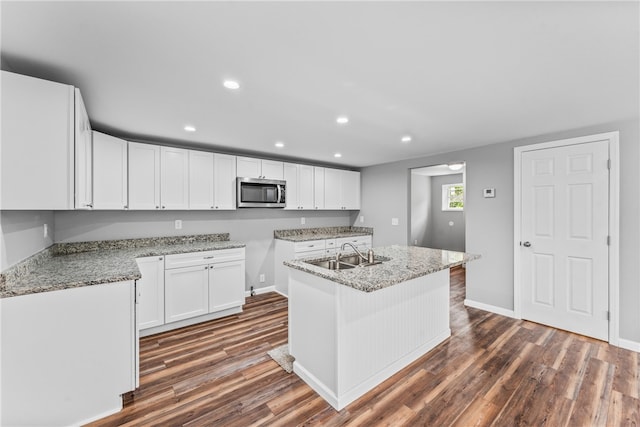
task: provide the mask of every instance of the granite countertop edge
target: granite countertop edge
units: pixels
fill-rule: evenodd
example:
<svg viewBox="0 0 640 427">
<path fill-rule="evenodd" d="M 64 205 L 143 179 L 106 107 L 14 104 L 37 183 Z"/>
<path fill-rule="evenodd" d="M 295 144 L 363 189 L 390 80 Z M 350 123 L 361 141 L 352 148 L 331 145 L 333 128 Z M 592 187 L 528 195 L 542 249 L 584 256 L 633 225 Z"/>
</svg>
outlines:
<svg viewBox="0 0 640 427">
<path fill-rule="evenodd" d="M 412 255 L 414 259 L 413 263 L 398 255 L 405 248 L 417 248 L 415 247 L 391 246 L 390 247 L 374 248 L 374 254 L 390 258 L 390 261 L 377 265 L 362 267 L 339 271 L 330 270 L 310 264 L 304 261 L 328 259 L 332 257 L 313 258 L 298 260 L 285 261 L 283 265 L 365 292 L 372 292 L 405 282 L 410 280 L 460 265 L 480 258 L 480 255 L 454 251 L 445 251 L 437 249 L 425 248 L 412 249 L 413 252 L 425 255 L 423 260 L 415 261 L 416 255 Z M 457 257 L 457 259 L 445 262 L 431 261 L 430 257 L 434 256 L 441 259 L 443 252 L 451 256 Z M 420 261 L 427 263 L 423 265 Z"/>
<path fill-rule="evenodd" d="M 316 240 L 323 240 L 336 238 L 364 236 L 373 235 L 373 228 L 365 227 L 340 226 L 338 227 L 329 227 L 309 228 L 278 230 L 274 230 L 274 238 L 278 240 L 283 240 L 293 242 L 300 242 Z"/>
<path fill-rule="evenodd" d="M 202 236 L 183 236 L 183 238 L 134 239 L 117 241 L 106 241 L 101 247 L 100 242 L 85 242 L 70 244 L 53 245 L 0 274 L 0 299 L 12 297 L 81 287 L 140 279 L 141 275 L 136 262 L 136 258 L 239 248 L 246 247 L 245 243 L 228 240 L 220 240 L 215 237 L 228 238 L 228 233 L 214 235 L 203 235 L 210 238 L 193 238 Z M 149 242 L 149 247 L 143 244 Z M 70 245 L 66 249 L 63 245 Z"/>
</svg>

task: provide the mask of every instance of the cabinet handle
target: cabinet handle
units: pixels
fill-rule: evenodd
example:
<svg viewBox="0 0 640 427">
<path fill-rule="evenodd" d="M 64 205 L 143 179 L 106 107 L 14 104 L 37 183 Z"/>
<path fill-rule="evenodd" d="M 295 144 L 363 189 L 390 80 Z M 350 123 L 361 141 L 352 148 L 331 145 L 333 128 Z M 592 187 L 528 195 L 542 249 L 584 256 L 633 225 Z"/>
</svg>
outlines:
<svg viewBox="0 0 640 427">
<path fill-rule="evenodd" d="M 202 258 L 204 259 L 212 259 L 215 257 L 213 256 L 208 256 L 206 257 Z"/>
<path fill-rule="evenodd" d="M 210 267 L 207 266 L 205 266 L 204 269 L 206 270 Z"/>
<path fill-rule="evenodd" d="M 167 206 L 162 206 L 162 209 L 165 209 L 166 207 Z"/>
<path fill-rule="evenodd" d="M 163 257 L 159 257 L 158 260 L 161 261 L 163 260 Z"/>
<path fill-rule="evenodd" d="M 211 209 L 214 209 L 216 207 L 212 206 L 211 205 Z"/>
<path fill-rule="evenodd" d="M 217 206 L 215 206 L 215 209 L 219 209 L 219 207 Z"/>
<path fill-rule="evenodd" d="M 93 208 L 93 205 L 89 203 L 85 205 L 86 207 Z"/>
<path fill-rule="evenodd" d="M 128 209 L 128 205 L 124 205 L 123 207 L 124 209 Z"/>
<path fill-rule="evenodd" d="M 156 209 L 159 209 L 161 207 L 157 205 L 156 204 Z"/>
</svg>

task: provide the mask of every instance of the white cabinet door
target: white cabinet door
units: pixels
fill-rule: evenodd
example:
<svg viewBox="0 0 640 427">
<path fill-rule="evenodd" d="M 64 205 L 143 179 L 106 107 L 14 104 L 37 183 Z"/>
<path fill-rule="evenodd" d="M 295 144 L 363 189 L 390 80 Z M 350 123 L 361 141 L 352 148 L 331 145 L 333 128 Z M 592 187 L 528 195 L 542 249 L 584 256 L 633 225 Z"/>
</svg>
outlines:
<svg viewBox="0 0 640 427">
<path fill-rule="evenodd" d="M 360 172 L 354 171 L 342 171 L 342 204 L 344 209 L 355 210 L 360 210 Z"/>
<path fill-rule="evenodd" d="M 160 147 L 153 145 L 129 142 L 128 153 L 129 160 L 128 171 L 129 208 L 141 210 L 160 209 Z"/>
<path fill-rule="evenodd" d="M 262 178 L 269 179 L 278 180 L 282 180 L 284 176 L 283 175 L 283 167 L 284 163 L 280 161 L 262 160 L 261 163 L 261 172 Z"/>
<path fill-rule="evenodd" d="M 261 168 L 261 163 L 260 159 L 245 157 L 237 157 L 236 163 L 237 167 L 237 177 L 250 177 L 257 178 L 262 175 Z"/>
<path fill-rule="evenodd" d="M 193 151 L 189 151 L 189 209 L 214 209 L 214 154 L 209 152 Z"/>
<path fill-rule="evenodd" d="M 75 209 L 91 209 L 93 206 L 93 186 L 92 179 L 93 175 L 92 170 L 93 163 L 92 146 L 92 132 L 88 115 L 82 98 L 79 89 L 74 89 L 75 117 Z"/>
<path fill-rule="evenodd" d="M 325 168 L 321 167 L 313 167 L 314 179 L 314 196 L 314 209 L 325 209 Z"/>
<path fill-rule="evenodd" d="M 138 329 L 144 329 L 162 325 L 165 323 L 165 288 L 164 265 L 164 257 L 160 256 L 154 256 L 135 259 L 143 277 L 137 281 L 138 303 Z"/>
<path fill-rule="evenodd" d="M 165 270 L 165 322 L 167 323 L 198 316 L 208 313 L 208 266 L 196 266 L 192 267 L 188 267 Z"/>
<path fill-rule="evenodd" d="M 93 138 L 93 209 L 127 209 L 127 204 L 128 183 L 127 174 L 127 149 L 128 145 L 127 141 L 94 131 Z"/>
<path fill-rule="evenodd" d="M 234 210 L 236 207 L 236 156 L 220 154 L 214 154 L 214 209 L 229 210 Z"/>
<path fill-rule="evenodd" d="M 189 179 L 189 161 L 188 150 L 170 147 L 161 147 L 161 205 L 162 209 L 188 209 Z"/>
<path fill-rule="evenodd" d="M 243 305 L 245 302 L 245 260 L 240 261 L 234 261 L 212 264 L 209 268 L 209 311 L 213 312 Z"/>
<path fill-rule="evenodd" d="M 314 209 L 314 169 L 312 166 L 304 165 L 298 165 L 298 203 L 301 209 Z"/>
<path fill-rule="evenodd" d="M 330 209 L 334 210 L 343 208 L 342 199 L 342 171 L 335 169 L 325 168 L 325 172 L 324 174 L 325 178 L 324 195 L 325 209 Z"/>
<path fill-rule="evenodd" d="M 240 177 L 263 178 L 268 179 L 282 180 L 284 175 L 283 168 L 284 163 L 280 161 L 265 160 L 247 157 L 237 157 L 237 176 Z"/>
<path fill-rule="evenodd" d="M 286 192 L 285 196 L 286 200 L 286 204 L 285 209 L 290 209 L 295 210 L 300 209 L 300 206 L 298 198 L 298 165 L 289 163 L 284 163 L 284 179 L 286 182 Z"/>
<path fill-rule="evenodd" d="M 0 170 L 1 200 L 0 209 L 33 210 L 65 210 L 74 208 L 74 149 L 73 145 L 74 113 L 74 91 L 72 86 L 1 71 L 1 112 L 2 116 Z"/>
</svg>

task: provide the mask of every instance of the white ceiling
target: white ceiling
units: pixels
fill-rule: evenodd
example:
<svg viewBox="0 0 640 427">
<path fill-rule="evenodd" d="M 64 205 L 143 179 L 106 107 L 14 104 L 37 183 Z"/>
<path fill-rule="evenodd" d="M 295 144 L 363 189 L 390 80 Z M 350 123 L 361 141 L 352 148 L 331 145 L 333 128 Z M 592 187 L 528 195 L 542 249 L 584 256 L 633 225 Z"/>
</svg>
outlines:
<svg viewBox="0 0 640 427">
<path fill-rule="evenodd" d="M 268 157 L 287 157 L 359 167 L 510 140 L 639 116 L 639 2 L 206 2 L 1 2 L 2 69 L 73 84 L 81 89 L 94 127 L 120 136 L 164 142 L 174 141 L 226 151 L 250 152 Z M 242 88 L 234 93 L 223 88 L 220 82 L 229 76 L 240 81 Z M 352 119 L 347 126 L 338 126 L 334 119 L 344 113 Z M 410 134 L 414 140 L 407 144 L 399 142 L 403 134 Z M 197 126 L 197 133 L 183 132 L 185 124 Z M 273 147 L 276 140 L 285 141 L 284 150 Z M 342 159 L 334 159 L 333 152 L 342 152 Z"/>
<path fill-rule="evenodd" d="M 424 167 L 411 169 L 411 173 L 413 174 L 425 176 L 439 176 L 448 175 L 461 174 L 465 172 L 466 168 L 463 162 L 461 169 L 455 171 L 450 169 L 448 164 L 435 165 L 431 166 Z"/>
</svg>

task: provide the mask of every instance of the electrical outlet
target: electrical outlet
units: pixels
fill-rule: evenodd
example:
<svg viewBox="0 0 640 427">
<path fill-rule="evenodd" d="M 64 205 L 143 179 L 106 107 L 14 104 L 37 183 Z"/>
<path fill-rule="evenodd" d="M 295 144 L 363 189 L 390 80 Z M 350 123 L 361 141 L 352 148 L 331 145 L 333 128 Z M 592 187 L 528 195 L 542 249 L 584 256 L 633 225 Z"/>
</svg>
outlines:
<svg viewBox="0 0 640 427">
<path fill-rule="evenodd" d="M 43 237 L 46 238 L 47 238 L 49 233 L 48 232 L 48 224 L 45 223 L 43 226 Z"/>
<path fill-rule="evenodd" d="M 301 217 L 301 225 L 305 225 L 306 223 L 306 219 L 305 217 Z"/>
<path fill-rule="evenodd" d="M 364 223 L 364 217 L 362 214 L 360 217 L 360 223 Z"/>
<path fill-rule="evenodd" d="M 260 283 L 264 283 L 266 279 L 265 278 L 265 274 L 260 274 L 259 277 L 259 281 Z"/>
<path fill-rule="evenodd" d="M 182 229 L 182 220 L 175 220 L 175 229 L 178 230 Z"/>
<path fill-rule="evenodd" d="M 414 245 L 417 246 L 418 244 L 418 240 L 416 240 L 418 239 L 414 240 Z"/>
<path fill-rule="evenodd" d="M 395 226 L 399 225 L 399 219 L 397 218 L 392 218 L 391 221 L 391 225 Z"/>
</svg>

